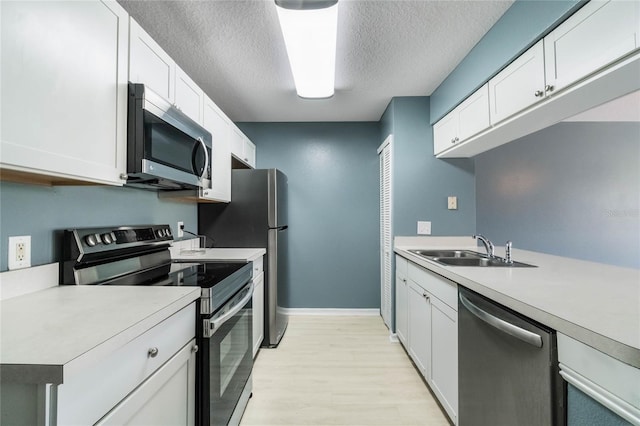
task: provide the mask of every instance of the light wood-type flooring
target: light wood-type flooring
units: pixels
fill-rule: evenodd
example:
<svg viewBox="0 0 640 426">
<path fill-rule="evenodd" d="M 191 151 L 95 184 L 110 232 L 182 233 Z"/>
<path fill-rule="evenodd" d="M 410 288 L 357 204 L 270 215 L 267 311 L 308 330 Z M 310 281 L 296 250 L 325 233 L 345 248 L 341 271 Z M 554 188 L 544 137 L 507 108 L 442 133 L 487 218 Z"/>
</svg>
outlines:
<svg viewBox="0 0 640 426">
<path fill-rule="evenodd" d="M 253 371 L 253 395 L 248 404 L 240 425 L 449 425 L 448 421 L 399 343 L 389 342 L 389 332 L 379 316 L 291 316 L 284 338 L 277 349 L 260 349 Z"/>
</svg>

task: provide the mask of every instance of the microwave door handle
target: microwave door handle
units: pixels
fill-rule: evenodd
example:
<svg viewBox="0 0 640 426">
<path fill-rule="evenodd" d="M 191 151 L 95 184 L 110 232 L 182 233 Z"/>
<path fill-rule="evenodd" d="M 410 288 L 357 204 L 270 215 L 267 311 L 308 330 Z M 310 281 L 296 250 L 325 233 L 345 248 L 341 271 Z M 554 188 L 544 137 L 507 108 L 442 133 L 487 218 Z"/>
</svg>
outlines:
<svg viewBox="0 0 640 426">
<path fill-rule="evenodd" d="M 209 156 L 207 151 L 207 147 L 205 143 L 201 137 L 196 138 L 196 139 L 200 144 L 204 152 L 205 158 L 205 164 L 200 179 L 204 179 L 205 176 L 209 167 Z M 195 162 L 195 156 L 194 154 L 193 161 L 193 165 L 194 171 L 196 171 L 197 173 Z M 195 154 L 195 149 L 194 152 Z"/>
</svg>

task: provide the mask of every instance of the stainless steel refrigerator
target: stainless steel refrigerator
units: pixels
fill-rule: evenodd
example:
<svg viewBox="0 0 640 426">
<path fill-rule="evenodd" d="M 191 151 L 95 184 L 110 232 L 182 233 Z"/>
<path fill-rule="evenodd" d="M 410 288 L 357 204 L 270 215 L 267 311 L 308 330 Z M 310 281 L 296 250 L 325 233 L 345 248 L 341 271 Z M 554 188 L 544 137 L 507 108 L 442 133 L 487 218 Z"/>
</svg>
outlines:
<svg viewBox="0 0 640 426">
<path fill-rule="evenodd" d="M 289 285 L 288 262 L 287 176 L 277 169 L 234 169 L 232 173 L 232 201 L 228 204 L 200 204 L 198 208 L 198 223 L 199 233 L 213 240 L 213 247 L 264 247 L 267 251 L 264 261 L 265 287 L 265 325 L 263 347 L 274 347 L 278 345 L 287 327 L 288 317 L 282 310 L 287 301 Z"/>
</svg>

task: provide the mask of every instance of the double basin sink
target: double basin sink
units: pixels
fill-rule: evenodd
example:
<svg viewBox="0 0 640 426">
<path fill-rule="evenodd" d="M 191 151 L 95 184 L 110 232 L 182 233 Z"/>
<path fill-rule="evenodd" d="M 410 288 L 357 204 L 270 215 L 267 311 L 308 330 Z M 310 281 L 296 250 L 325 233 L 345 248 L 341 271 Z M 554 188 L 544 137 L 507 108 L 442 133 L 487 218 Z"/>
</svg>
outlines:
<svg viewBox="0 0 640 426">
<path fill-rule="evenodd" d="M 534 267 L 536 266 L 514 261 L 508 264 L 504 259 L 497 257 L 490 257 L 474 251 L 466 250 L 417 250 L 408 251 L 429 260 L 434 261 L 444 265 L 451 266 L 484 267 Z"/>
</svg>

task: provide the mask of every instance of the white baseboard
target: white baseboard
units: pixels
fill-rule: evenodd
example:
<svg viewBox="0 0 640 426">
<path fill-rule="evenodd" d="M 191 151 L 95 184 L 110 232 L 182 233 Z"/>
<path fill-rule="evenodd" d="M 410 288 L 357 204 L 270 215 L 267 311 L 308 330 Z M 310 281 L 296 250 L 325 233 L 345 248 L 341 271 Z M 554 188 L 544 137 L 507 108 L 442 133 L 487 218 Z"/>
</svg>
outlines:
<svg viewBox="0 0 640 426">
<path fill-rule="evenodd" d="M 380 310 L 376 308 L 372 309 L 356 309 L 312 308 L 282 308 L 285 314 L 290 315 L 301 315 L 334 316 L 371 316 L 380 315 Z"/>
<path fill-rule="evenodd" d="M 389 341 L 392 342 L 399 342 L 399 341 L 398 337 L 396 333 L 391 333 L 389 336 Z"/>
</svg>

